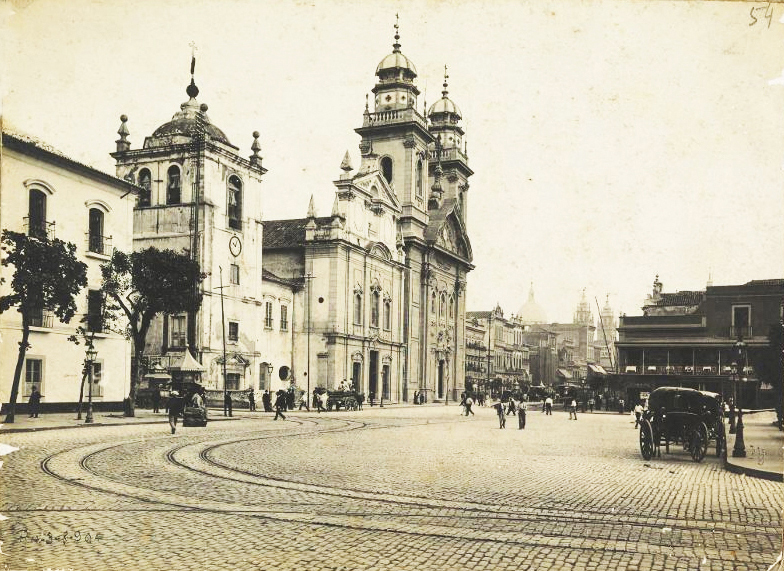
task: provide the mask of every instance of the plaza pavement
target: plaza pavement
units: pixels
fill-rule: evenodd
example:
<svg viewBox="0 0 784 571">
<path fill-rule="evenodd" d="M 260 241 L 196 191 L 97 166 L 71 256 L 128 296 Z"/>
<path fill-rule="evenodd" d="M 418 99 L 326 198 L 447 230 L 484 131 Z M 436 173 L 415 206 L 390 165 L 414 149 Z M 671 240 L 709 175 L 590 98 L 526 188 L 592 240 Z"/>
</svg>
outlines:
<svg viewBox="0 0 784 571">
<path fill-rule="evenodd" d="M 515 418 L 508 417 L 507 430 L 499 431 L 494 409 L 478 406 L 475 417 L 462 417 L 456 406 L 426 405 L 319 414 L 290 412 L 286 422 L 273 422 L 270 414 L 240 412 L 235 422 L 214 422 L 206 428 L 182 428 L 172 437 L 162 419 L 138 417 L 133 425 L 100 426 L 92 430 L 55 430 L 5 433 L 0 440 L 20 449 L 6 457 L 0 476 L 0 512 L 10 519 L 0 522 L 6 569 L 188 569 L 429 570 L 482 569 L 646 570 L 713 569 L 765 570 L 781 545 L 782 484 L 727 472 L 714 455 L 697 464 L 678 449 L 661 460 L 643 461 L 639 455 L 638 438 L 628 415 L 588 413 L 571 422 L 561 410 L 549 417 L 531 410 L 526 430 L 517 430 Z M 747 447 L 758 423 L 747 423 Z"/>
</svg>

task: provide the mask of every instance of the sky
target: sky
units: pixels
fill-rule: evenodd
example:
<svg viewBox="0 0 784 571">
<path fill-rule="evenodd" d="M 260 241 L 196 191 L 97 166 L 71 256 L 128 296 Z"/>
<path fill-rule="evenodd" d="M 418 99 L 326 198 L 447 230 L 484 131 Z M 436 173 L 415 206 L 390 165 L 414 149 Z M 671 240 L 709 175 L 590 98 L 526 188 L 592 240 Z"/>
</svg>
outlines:
<svg viewBox="0 0 784 571">
<path fill-rule="evenodd" d="M 784 5 L 742 2 L 484 0 L 263 2 L 244 0 L 8 0 L 0 5 L 3 127 L 38 137 L 73 158 L 110 173 L 120 114 L 127 114 L 132 148 L 137 148 L 186 101 L 192 42 L 197 46 L 196 81 L 212 122 L 248 157 L 253 131 L 259 130 L 264 160 L 264 219 L 304 218 L 312 194 L 319 215 L 329 215 L 342 159 L 347 149 L 355 166 L 360 163 L 358 128 L 377 65 L 392 49 L 395 15 L 399 14 L 401 51 L 417 65 L 417 85 L 430 106 L 440 95 L 445 63 L 449 71 L 449 97 L 461 108 L 471 169 L 467 223 L 476 268 L 468 275 L 468 310 L 492 309 L 497 302 L 510 316 L 527 300 L 530 284 L 550 321 L 569 322 L 584 290 L 594 309 L 607 298 L 617 313 L 637 314 L 657 274 L 668 292 L 703 289 L 710 278 L 715 286 L 784 276 Z"/>
</svg>

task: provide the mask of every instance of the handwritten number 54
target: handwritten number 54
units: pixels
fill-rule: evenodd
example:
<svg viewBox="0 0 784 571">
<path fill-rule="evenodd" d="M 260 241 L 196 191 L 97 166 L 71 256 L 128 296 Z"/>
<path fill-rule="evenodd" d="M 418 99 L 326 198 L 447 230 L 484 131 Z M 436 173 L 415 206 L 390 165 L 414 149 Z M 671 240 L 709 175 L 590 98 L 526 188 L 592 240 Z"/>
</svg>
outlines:
<svg viewBox="0 0 784 571">
<path fill-rule="evenodd" d="M 764 12 L 763 18 L 767 19 L 768 23 L 767 27 L 769 28 L 771 24 L 773 16 L 773 6 L 771 2 L 768 2 L 766 6 L 762 7 L 752 7 L 750 10 L 750 16 L 752 21 L 749 24 L 749 26 L 753 26 L 758 23 L 758 19 L 756 15 L 755 17 L 755 12 L 759 13 L 760 11 Z"/>
</svg>

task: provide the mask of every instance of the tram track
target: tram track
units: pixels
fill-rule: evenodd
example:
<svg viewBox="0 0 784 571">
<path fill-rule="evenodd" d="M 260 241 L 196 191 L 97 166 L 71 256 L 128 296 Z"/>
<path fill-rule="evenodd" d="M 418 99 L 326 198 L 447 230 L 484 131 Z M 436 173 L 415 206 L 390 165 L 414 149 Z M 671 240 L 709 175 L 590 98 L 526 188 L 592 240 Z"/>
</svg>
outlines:
<svg viewBox="0 0 784 571">
<path fill-rule="evenodd" d="M 353 522 L 341 524 L 340 519 L 346 517 L 347 511 L 322 509 L 304 511 L 300 510 L 241 509 L 247 506 L 220 507 L 189 504 L 185 501 L 163 501 L 169 506 L 190 511 L 223 512 L 229 511 L 237 515 L 275 520 L 302 521 L 316 525 L 382 531 L 420 536 L 453 538 L 465 535 L 466 527 L 438 523 L 439 532 L 406 529 L 387 523 L 370 526 L 359 523 L 356 519 L 383 518 L 394 520 L 439 520 L 457 522 L 495 521 L 508 525 L 521 525 L 551 522 L 562 516 L 570 526 L 580 525 L 589 526 L 600 524 L 610 516 L 620 525 L 647 530 L 663 526 L 668 527 L 671 533 L 699 534 L 707 532 L 758 537 L 776 532 L 764 526 L 739 524 L 718 524 L 710 520 L 689 520 L 703 524 L 698 527 L 685 525 L 678 520 L 652 516 L 643 520 L 639 517 L 619 517 L 619 514 L 592 510 L 588 513 L 570 508 L 568 515 L 556 513 L 550 508 L 531 508 L 523 515 L 500 514 L 499 510 L 465 502 L 437 500 L 423 496 L 400 496 L 382 495 L 364 490 L 344 487 L 316 486 L 282 478 L 273 478 L 222 463 L 214 459 L 214 453 L 222 447 L 272 438 L 284 438 L 376 428 L 395 428 L 413 425 L 383 425 L 345 419 L 339 419 L 348 426 L 282 433 L 245 435 L 222 442 L 187 442 L 165 451 L 164 458 L 169 464 L 205 477 L 289 491 L 293 489 L 307 493 L 386 505 L 425 512 L 448 509 L 450 513 L 403 513 L 392 511 L 349 511 Z M 146 498 L 141 494 L 128 493 L 64 477 L 50 468 L 51 459 L 67 451 L 61 451 L 41 460 L 41 469 L 49 475 L 69 484 L 151 504 L 162 504 L 161 498 Z M 531 539 L 520 537 L 464 537 L 470 541 L 496 541 L 533 546 L 549 545 L 555 540 L 568 538 L 552 534 L 522 532 Z M 630 541 L 609 540 L 603 533 L 583 534 L 579 540 L 606 544 L 601 546 L 582 545 L 570 546 L 574 549 L 605 552 L 631 552 L 627 547 L 618 547 Z M 138 439 L 102 447 L 79 458 L 79 469 L 99 479 L 120 482 L 92 469 L 89 465 L 92 459 L 111 450 L 150 439 Z M 188 465 L 176 457 L 185 448 L 205 445 L 196 456 L 209 468 L 223 470 L 243 477 L 229 477 Z M 677 547 L 684 557 L 690 551 L 702 556 L 707 548 L 683 545 Z M 665 552 L 676 547 L 663 542 L 647 543 L 649 549 Z M 299 425 L 310 424 L 318 426 L 323 423 L 314 419 L 291 420 Z M 66 450 L 72 452 L 85 447 L 81 446 Z"/>
</svg>

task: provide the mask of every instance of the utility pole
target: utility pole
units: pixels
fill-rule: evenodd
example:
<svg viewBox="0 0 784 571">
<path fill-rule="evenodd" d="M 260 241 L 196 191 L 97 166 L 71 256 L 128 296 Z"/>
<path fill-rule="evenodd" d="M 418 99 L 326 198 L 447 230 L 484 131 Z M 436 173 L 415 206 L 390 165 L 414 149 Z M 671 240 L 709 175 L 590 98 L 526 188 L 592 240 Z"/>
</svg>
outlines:
<svg viewBox="0 0 784 571">
<path fill-rule="evenodd" d="M 306 316 L 307 322 L 306 326 L 307 330 L 307 360 L 306 367 L 307 387 L 306 402 L 308 402 L 311 397 L 310 380 L 311 377 L 310 372 L 310 354 L 311 320 L 311 289 L 310 282 L 314 276 L 309 271 L 304 277 L 306 289 Z"/>
<path fill-rule="evenodd" d="M 222 267 L 219 266 L 219 270 L 220 286 L 216 289 L 220 289 L 221 311 L 222 341 L 223 361 L 222 367 L 223 371 L 224 404 L 227 394 L 226 377 L 227 379 L 226 370 L 226 346 L 225 325 L 224 302 L 223 288 L 229 286 L 223 286 L 222 279 Z M 224 417 L 228 414 L 225 403 L 224 405 Z"/>
</svg>

